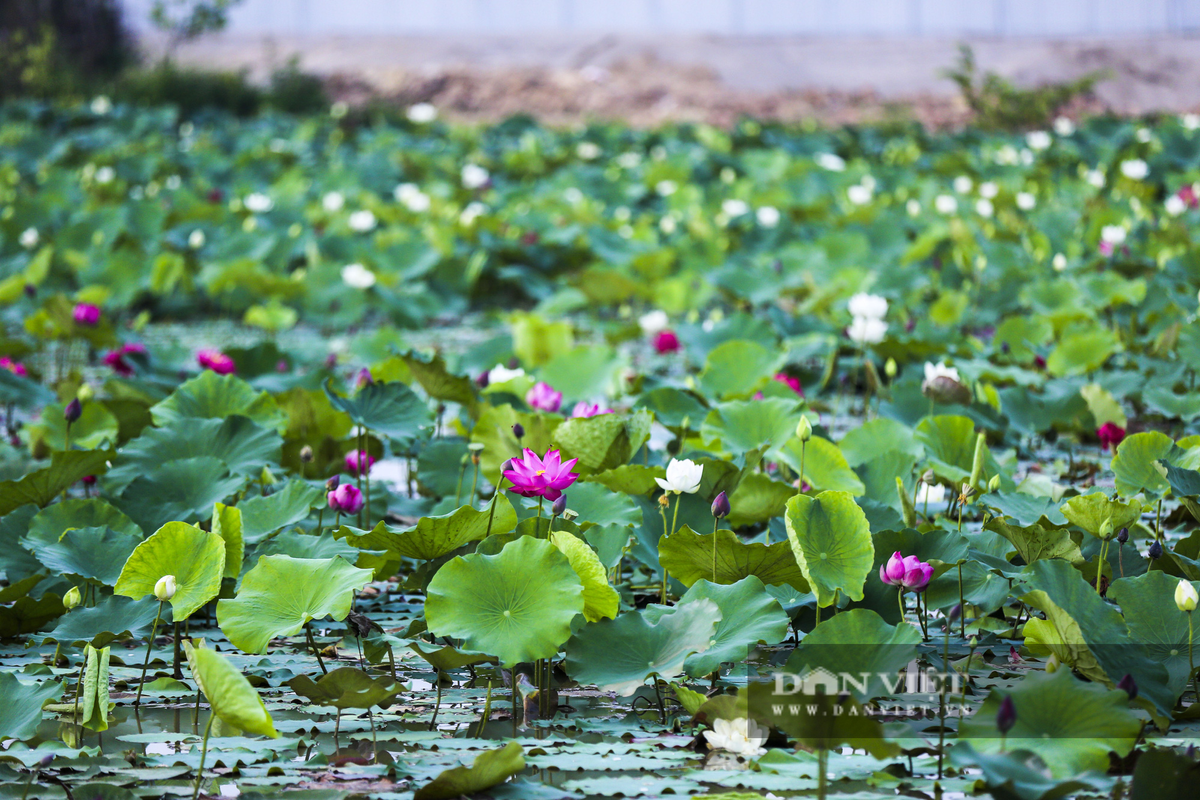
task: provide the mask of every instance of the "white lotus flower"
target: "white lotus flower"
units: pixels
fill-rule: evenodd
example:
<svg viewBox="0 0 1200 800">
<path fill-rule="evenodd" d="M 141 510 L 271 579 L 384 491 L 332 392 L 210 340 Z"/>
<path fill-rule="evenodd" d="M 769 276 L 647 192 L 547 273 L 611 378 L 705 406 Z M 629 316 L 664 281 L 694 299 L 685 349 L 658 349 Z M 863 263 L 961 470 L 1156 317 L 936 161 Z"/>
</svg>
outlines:
<svg viewBox="0 0 1200 800">
<path fill-rule="evenodd" d="M 488 211 L 488 207 L 482 203 L 477 201 L 473 201 L 466 206 L 460 214 L 459 219 L 460 223 L 467 226 L 473 225 L 476 219 Z"/>
<path fill-rule="evenodd" d="M 850 339 L 861 346 L 880 343 L 884 338 L 889 325 L 880 319 L 861 317 L 854 317 L 850 326 L 846 331 Z"/>
<path fill-rule="evenodd" d="M 435 120 L 438 116 L 438 112 L 435 106 L 429 103 L 424 102 L 411 105 L 406 112 L 406 117 L 414 123 L 423 124 L 429 123 Z"/>
<path fill-rule="evenodd" d="M 827 170 L 837 172 L 845 171 L 846 163 L 841 157 L 831 153 L 819 153 L 814 156 L 814 160 L 818 165 Z"/>
<path fill-rule="evenodd" d="M 503 383 L 526 374 L 522 368 L 509 369 L 503 365 L 498 364 L 488 372 L 488 380 L 489 384 L 496 384 Z"/>
<path fill-rule="evenodd" d="M 682 493 L 693 494 L 698 491 L 702 478 L 703 466 L 690 460 L 680 460 L 672 458 L 666 469 L 666 479 L 655 478 L 656 483 L 666 492 L 677 494 Z"/>
<path fill-rule="evenodd" d="M 973 182 L 971 178 L 965 175 L 956 177 L 953 182 L 953 187 L 955 191 L 961 194 L 967 194 L 973 189 Z"/>
<path fill-rule="evenodd" d="M 919 482 L 915 501 L 917 505 L 922 505 L 927 503 L 935 505 L 939 503 L 945 502 L 946 491 L 945 487 L 939 484 L 930 485 L 923 482 Z"/>
<path fill-rule="evenodd" d="M 153 593 L 157 600 L 164 602 L 171 600 L 175 596 L 177 589 L 176 577 L 172 575 L 165 575 L 160 578 L 154 586 Z"/>
<path fill-rule="evenodd" d="M 669 214 L 659 220 L 659 227 L 662 232 L 667 235 L 673 234 L 677 230 L 678 224 L 674 216 Z"/>
<path fill-rule="evenodd" d="M 771 228 L 776 227 L 780 221 L 781 215 L 777 208 L 770 206 L 764 206 L 757 209 L 755 213 L 758 223 L 764 227 Z"/>
<path fill-rule="evenodd" d="M 596 143 L 589 141 L 582 141 L 576 147 L 576 154 L 580 159 L 587 160 L 593 160 L 597 158 L 601 155 L 602 151 L 601 147 Z"/>
<path fill-rule="evenodd" d="M 758 756 L 766 752 L 763 746 L 768 736 L 768 729 L 747 718 L 741 718 L 730 720 L 719 718 L 713 723 L 713 729 L 703 733 L 710 749 L 721 750 L 735 754 L 750 757 Z"/>
<path fill-rule="evenodd" d="M 1123 243 L 1127 236 L 1127 231 L 1122 225 L 1107 225 L 1102 227 L 1100 236 L 1101 240 L 1113 245 L 1118 245 Z"/>
<path fill-rule="evenodd" d="M 353 288 L 365 290 L 371 287 L 375 284 L 377 279 L 375 273 L 359 263 L 353 263 L 345 266 L 341 269 L 341 276 L 344 283 Z"/>
<path fill-rule="evenodd" d="M 91 101 L 90 108 L 93 114 L 100 115 L 107 115 L 112 109 L 112 104 L 110 99 L 105 95 L 99 95 Z"/>
<path fill-rule="evenodd" d="M 1200 595 L 1192 584 L 1185 579 L 1181 579 L 1178 583 L 1174 595 L 1175 602 L 1180 611 L 1189 612 L 1195 610 L 1200 600 Z"/>
<path fill-rule="evenodd" d="M 336 191 L 332 191 L 325 194 L 322 199 L 322 204 L 325 211 L 332 213 L 339 211 L 344 207 L 345 199 L 342 193 Z"/>
<path fill-rule="evenodd" d="M 749 206 L 744 200 L 733 198 L 722 201 L 722 211 L 731 218 L 742 216 L 749 212 Z"/>
<path fill-rule="evenodd" d="M 1016 204 L 1019 209 L 1028 211 L 1033 209 L 1036 205 L 1036 198 L 1032 193 L 1026 192 L 1019 192 L 1016 196 Z"/>
<path fill-rule="evenodd" d="M 1075 126 L 1070 118 L 1063 116 L 1059 116 L 1054 121 L 1053 126 L 1056 134 L 1062 137 L 1067 137 L 1072 135 L 1075 131 Z"/>
<path fill-rule="evenodd" d="M 980 216 L 987 217 L 991 217 L 994 212 L 994 207 L 992 202 L 985 198 L 980 198 L 975 204 L 976 211 Z"/>
<path fill-rule="evenodd" d="M 1180 117 L 1181 125 L 1187 130 L 1191 131 L 1200 128 L 1200 114 L 1188 113 L 1190 114 L 1185 114 Z"/>
<path fill-rule="evenodd" d="M 351 213 L 348 219 L 348 224 L 351 229 L 357 232 L 366 232 L 375 228 L 377 224 L 376 216 L 369 210 L 364 209 Z"/>
<path fill-rule="evenodd" d="M 462 167 L 461 174 L 462 183 L 464 187 L 472 190 L 481 188 L 487 184 L 490 179 L 490 174 L 486 169 L 478 165 L 472 163 L 468 163 Z"/>
<path fill-rule="evenodd" d="M 654 336 L 669 327 L 669 317 L 665 311 L 656 309 L 645 314 L 639 318 L 639 325 L 646 336 Z"/>
<path fill-rule="evenodd" d="M 420 213 L 429 209 L 431 202 L 430 197 L 419 189 L 414 183 L 404 183 L 397 186 L 394 192 L 394 197 L 410 211 Z"/>
<path fill-rule="evenodd" d="M 617 156 L 616 160 L 619 166 L 626 169 L 633 169 L 641 163 L 642 157 L 638 152 L 628 151 Z"/>
<path fill-rule="evenodd" d="M 980 196 L 986 199 L 992 199 L 997 196 L 999 189 L 998 184 L 992 181 L 983 182 L 979 187 L 979 192 Z"/>
<path fill-rule="evenodd" d="M 1140 159 L 1131 159 L 1120 162 L 1120 170 L 1123 175 L 1132 180 L 1143 180 L 1148 176 L 1149 168 L 1146 162 Z"/>
<path fill-rule="evenodd" d="M 1164 203 L 1165 212 L 1171 216 L 1178 216 L 1185 212 L 1187 208 L 1186 202 L 1177 195 L 1170 195 Z"/>
<path fill-rule="evenodd" d="M 1026 134 L 1026 143 L 1031 150 L 1043 150 L 1049 147 L 1052 140 L 1050 134 L 1045 131 L 1032 131 Z"/>
<path fill-rule="evenodd" d="M 190 248 L 197 250 L 203 247 L 206 242 L 206 237 L 204 231 L 200 229 L 195 229 L 190 234 L 188 238 L 188 244 Z"/>
<path fill-rule="evenodd" d="M 906 203 L 905 208 L 910 217 L 915 217 L 919 215 L 921 210 L 921 203 L 915 199 L 909 199 Z"/>
<path fill-rule="evenodd" d="M 107 184 L 112 182 L 116 176 L 115 170 L 110 166 L 102 166 L 95 171 L 95 181 L 99 184 Z"/>
<path fill-rule="evenodd" d="M 273 206 L 273 202 L 270 197 L 262 193 L 255 192 L 248 195 L 244 198 L 243 203 L 244 207 L 253 213 L 261 213 L 269 211 Z"/>
<path fill-rule="evenodd" d="M 1019 155 L 1016 149 L 1012 145 L 1006 144 L 997 149 L 994 158 L 997 164 L 1006 165 L 1012 165 L 1018 163 Z"/>
<path fill-rule="evenodd" d="M 178 175 L 169 175 L 165 181 L 165 185 L 168 190 L 178 190 L 182 184 L 182 178 Z"/>
<path fill-rule="evenodd" d="M 1052 260 L 1052 265 L 1053 269 L 1060 272 L 1065 270 L 1068 264 L 1066 257 L 1063 253 L 1056 253 Z"/>
<path fill-rule="evenodd" d="M 881 296 L 861 292 L 852 296 L 848 303 L 848 309 L 853 317 L 882 320 L 886 315 L 888 310 L 888 301 Z"/>
<path fill-rule="evenodd" d="M 924 377 L 926 382 L 931 382 L 937 378 L 942 377 L 948 377 L 957 382 L 961 382 L 959 374 L 955 367 L 949 366 L 942 362 L 935 364 L 931 362 L 926 362 L 924 366 Z"/>
<path fill-rule="evenodd" d="M 1148 143 L 1153 139 L 1153 135 L 1150 129 L 1142 127 L 1138 129 L 1135 133 L 1136 140 L 1141 143 Z"/>
<path fill-rule="evenodd" d="M 847 190 L 847 197 L 850 202 L 855 205 L 864 205 L 870 202 L 872 195 L 872 191 L 867 187 L 860 184 L 851 185 Z"/>
<path fill-rule="evenodd" d="M 948 215 L 956 212 L 958 208 L 957 200 L 953 196 L 946 194 L 941 194 L 935 197 L 934 204 L 936 210 L 940 213 Z"/>
<path fill-rule="evenodd" d="M 38 245 L 40 238 L 38 230 L 34 227 L 29 227 L 20 234 L 18 240 L 21 246 L 27 249 L 32 249 Z"/>
<path fill-rule="evenodd" d="M 1086 181 L 1095 188 L 1103 188 L 1106 183 L 1105 173 L 1097 169 L 1092 169 L 1087 172 L 1085 176 Z"/>
<path fill-rule="evenodd" d="M 662 180 L 657 183 L 655 187 L 656 193 L 661 196 L 666 197 L 673 195 L 677 191 L 678 187 L 677 182 L 670 180 Z"/>
</svg>

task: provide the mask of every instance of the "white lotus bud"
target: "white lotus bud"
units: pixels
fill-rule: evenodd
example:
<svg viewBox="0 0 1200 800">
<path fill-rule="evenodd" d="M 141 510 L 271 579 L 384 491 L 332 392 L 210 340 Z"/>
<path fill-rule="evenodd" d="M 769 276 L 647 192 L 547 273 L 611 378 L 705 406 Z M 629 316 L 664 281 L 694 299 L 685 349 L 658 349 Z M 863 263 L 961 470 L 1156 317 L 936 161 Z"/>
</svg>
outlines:
<svg viewBox="0 0 1200 800">
<path fill-rule="evenodd" d="M 160 578 L 155 585 L 154 590 L 155 597 L 161 602 L 165 602 L 171 600 L 176 593 L 177 587 L 174 575 L 167 575 Z"/>
</svg>

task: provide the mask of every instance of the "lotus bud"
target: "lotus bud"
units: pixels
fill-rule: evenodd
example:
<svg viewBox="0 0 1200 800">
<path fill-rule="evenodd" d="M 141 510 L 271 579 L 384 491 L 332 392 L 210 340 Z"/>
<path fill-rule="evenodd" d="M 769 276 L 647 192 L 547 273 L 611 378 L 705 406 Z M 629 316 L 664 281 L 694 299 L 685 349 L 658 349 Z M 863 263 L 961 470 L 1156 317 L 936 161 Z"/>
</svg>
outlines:
<svg viewBox="0 0 1200 800">
<path fill-rule="evenodd" d="M 70 425 L 79 420 L 82 414 L 82 403 L 76 396 L 65 408 L 63 414 L 67 424 Z"/>
<path fill-rule="evenodd" d="M 519 423 L 515 423 L 512 427 L 513 435 L 519 440 L 523 439 L 526 433 L 524 427 Z"/>
<path fill-rule="evenodd" d="M 278 482 L 268 467 L 264 466 L 260 476 L 260 482 L 264 485 L 272 485 Z"/>
<path fill-rule="evenodd" d="M 928 485 L 934 485 L 937 481 L 936 475 L 932 469 L 928 469 L 922 474 L 921 478 L 922 482 Z"/>
<path fill-rule="evenodd" d="M 170 600 L 175 596 L 177 588 L 175 576 L 171 575 L 167 575 L 160 578 L 156 583 L 154 587 L 154 596 L 161 602 L 165 602 Z"/>
<path fill-rule="evenodd" d="M 948 623 L 952 623 L 958 620 L 963 614 L 963 608 L 962 604 L 956 604 L 950 611 L 947 616 Z"/>
<path fill-rule="evenodd" d="M 512 459 L 506 459 L 502 464 L 500 469 L 501 473 L 513 470 L 512 469 Z"/>
<path fill-rule="evenodd" d="M 884 370 L 886 375 L 889 379 L 894 379 L 898 372 L 898 365 L 894 358 L 889 357 L 885 363 Z"/>
<path fill-rule="evenodd" d="M 554 516 L 560 516 L 566 511 L 566 499 L 565 495 L 560 495 L 553 503 L 551 509 L 551 514 Z"/>
<path fill-rule="evenodd" d="M 801 416 L 796 428 L 796 436 L 802 442 L 806 442 L 812 438 L 812 425 L 807 416 Z"/>
<path fill-rule="evenodd" d="M 1001 703 L 997 715 L 996 721 L 997 727 L 1002 734 L 1005 734 L 1013 728 L 1017 720 L 1017 715 L 1014 702 L 1010 696 L 1005 696 Z"/>
<path fill-rule="evenodd" d="M 94 398 L 94 390 L 90 385 L 85 383 L 86 384 L 81 385 L 77 391 L 76 396 L 81 402 L 87 402 Z"/>
<path fill-rule="evenodd" d="M 41 758 L 38 762 L 39 768 L 45 768 L 49 766 L 53 762 L 55 758 L 55 754 L 47 754 Z"/>
<path fill-rule="evenodd" d="M 1060 664 L 1057 656 L 1052 655 L 1046 663 L 1046 672 L 1051 674 L 1056 673 L 1059 668 Z"/>
<path fill-rule="evenodd" d="M 336 490 L 340 484 L 340 475 L 334 475 L 325 482 L 326 490 L 329 492 Z"/>
<path fill-rule="evenodd" d="M 1123 544 L 1127 543 L 1129 537 L 1128 528 L 1124 526 L 1118 533 L 1116 538 L 1119 544 L 1123 545 Z"/>
<path fill-rule="evenodd" d="M 716 496 L 711 505 L 711 510 L 713 517 L 719 520 L 727 517 L 731 511 L 731 507 L 726 492 L 722 491 Z"/>
<path fill-rule="evenodd" d="M 311 463 L 314 459 L 314 453 L 312 447 L 308 445 L 304 445 L 299 452 L 299 457 L 302 463 Z"/>
<path fill-rule="evenodd" d="M 993 493 L 999 490 L 1001 483 L 1001 478 L 999 474 L 996 474 L 988 481 L 988 492 Z"/>
<path fill-rule="evenodd" d="M 1147 555 L 1150 559 L 1155 560 L 1162 557 L 1163 553 L 1163 549 L 1161 543 L 1157 541 L 1153 541 L 1149 547 Z"/>
<path fill-rule="evenodd" d="M 681 429 L 685 431 L 690 429 L 690 416 L 685 416 L 681 422 Z"/>
<path fill-rule="evenodd" d="M 1124 690 L 1127 694 L 1130 700 L 1136 699 L 1138 692 L 1138 688 L 1135 680 L 1131 674 L 1126 674 L 1117 684 L 1117 688 Z"/>
<path fill-rule="evenodd" d="M 1185 579 L 1181 579 L 1177 585 L 1174 595 L 1175 602 L 1180 611 L 1189 613 L 1196 609 L 1200 596 L 1194 586 L 1190 582 Z"/>
<path fill-rule="evenodd" d="M 969 645 L 970 649 L 974 650 L 978 645 L 978 640 L 976 636 L 972 636 L 969 641 Z"/>
<path fill-rule="evenodd" d="M 36 297 L 37 291 L 37 287 L 31 283 L 27 283 L 24 287 L 24 292 L 27 297 L 32 298 Z"/>
<path fill-rule="evenodd" d="M 69 611 L 77 607 L 81 603 L 82 599 L 81 593 L 78 587 L 74 586 L 66 592 L 62 600 L 63 606 Z"/>
<path fill-rule="evenodd" d="M 1111 537 L 1113 533 L 1113 525 L 1111 515 L 1102 522 L 1097 535 L 1102 539 L 1107 539 Z"/>
</svg>

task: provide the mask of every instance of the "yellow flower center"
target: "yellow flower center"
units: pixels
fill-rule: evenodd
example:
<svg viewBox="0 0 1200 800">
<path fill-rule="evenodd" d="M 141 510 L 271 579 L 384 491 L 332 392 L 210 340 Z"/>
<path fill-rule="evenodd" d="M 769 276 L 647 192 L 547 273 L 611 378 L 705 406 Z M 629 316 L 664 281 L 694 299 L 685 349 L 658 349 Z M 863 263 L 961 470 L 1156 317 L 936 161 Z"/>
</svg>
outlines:
<svg viewBox="0 0 1200 800">
<path fill-rule="evenodd" d="M 544 474 L 545 470 L 539 470 L 537 471 L 536 471 L 535 475 L 540 476 L 543 474 Z"/>
</svg>

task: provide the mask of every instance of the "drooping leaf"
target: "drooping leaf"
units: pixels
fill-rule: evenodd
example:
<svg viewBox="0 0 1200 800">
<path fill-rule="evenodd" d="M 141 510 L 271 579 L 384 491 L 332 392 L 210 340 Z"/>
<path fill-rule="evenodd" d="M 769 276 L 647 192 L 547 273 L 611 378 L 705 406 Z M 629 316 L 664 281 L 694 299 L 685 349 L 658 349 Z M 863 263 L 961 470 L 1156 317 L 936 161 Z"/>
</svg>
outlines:
<svg viewBox="0 0 1200 800">
<path fill-rule="evenodd" d="M 359 669 L 344 667 L 329 672 L 315 682 L 306 675 L 299 675 L 286 683 L 290 688 L 316 705 L 331 706 L 340 709 L 352 708 L 368 709 L 375 705 L 385 709 L 394 703 L 405 687 L 386 677 L 372 678 L 369 674 Z"/>
<path fill-rule="evenodd" d="M 549 536 L 552 542 L 567 558 L 583 585 L 584 617 L 591 623 L 606 617 L 615 618 L 618 612 L 620 599 L 616 590 L 609 584 L 607 572 L 597 555 L 587 543 L 567 531 L 555 531 Z"/>
<path fill-rule="evenodd" d="M 743 542 L 735 533 L 727 529 L 720 529 L 714 534 L 699 534 L 684 525 L 673 534 L 659 541 L 659 560 L 673 578 L 690 587 L 697 581 L 702 579 L 724 585 L 737 583 L 747 576 L 754 576 L 767 585 L 788 584 L 804 594 L 811 591 L 788 542 L 782 541 L 770 545 Z M 714 545 L 716 566 L 714 580 Z"/>
<path fill-rule="evenodd" d="M 476 757 L 470 766 L 459 766 L 443 771 L 434 780 L 418 789 L 414 795 L 414 800 L 452 800 L 459 797 L 472 795 L 497 786 L 525 769 L 525 762 L 522 745 L 514 741 L 498 749 L 485 751 Z"/>
<path fill-rule="evenodd" d="M 184 646 L 195 681 L 208 700 L 212 711 L 225 723 L 239 730 L 272 738 L 279 737 L 271 717 L 257 692 L 246 679 L 226 657 L 203 646 L 197 646 L 191 642 L 185 642 Z"/>
<path fill-rule="evenodd" d="M 86 666 L 79 701 L 79 724 L 88 729 L 99 732 L 108 729 L 109 696 L 109 673 L 110 651 L 108 647 L 99 650 L 89 645 L 85 647 L 86 653 Z"/>
</svg>

